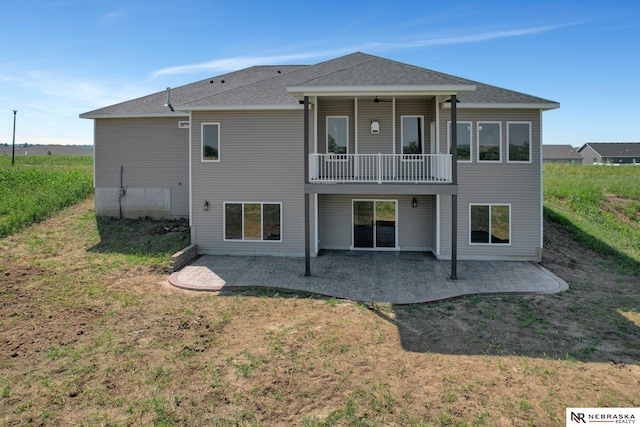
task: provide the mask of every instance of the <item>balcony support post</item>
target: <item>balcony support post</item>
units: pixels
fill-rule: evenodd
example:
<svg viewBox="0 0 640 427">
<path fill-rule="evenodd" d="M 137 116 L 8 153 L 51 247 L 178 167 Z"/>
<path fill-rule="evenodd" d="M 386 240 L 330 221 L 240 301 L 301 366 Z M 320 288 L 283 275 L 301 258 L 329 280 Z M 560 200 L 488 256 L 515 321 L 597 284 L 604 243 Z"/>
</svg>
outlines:
<svg viewBox="0 0 640 427">
<path fill-rule="evenodd" d="M 457 104 L 457 99 L 456 95 L 451 95 L 451 149 L 452 161 L 451 165 L 452 181 L 453 185 L 457 185 Z M 451 280 L 457 280 L 457 224 L 458 220 L 457 207 L 457 194 L 452 194 L 452 223 L 451 227 L 452 233 L 451 262 Z"/>
<path fill-rule="evenodd" d="M 305 276 L 311 276 L 310 265 L 310 206 L 309 195 L 305 190 L 304 195 L 304 212 L 305 218 L 304 231 L 305 235 L 304 239 L 305 251 Z M 309 184 L 309 97 L 304 95 L 304 151 L 304 183 Z"/>
</svg>

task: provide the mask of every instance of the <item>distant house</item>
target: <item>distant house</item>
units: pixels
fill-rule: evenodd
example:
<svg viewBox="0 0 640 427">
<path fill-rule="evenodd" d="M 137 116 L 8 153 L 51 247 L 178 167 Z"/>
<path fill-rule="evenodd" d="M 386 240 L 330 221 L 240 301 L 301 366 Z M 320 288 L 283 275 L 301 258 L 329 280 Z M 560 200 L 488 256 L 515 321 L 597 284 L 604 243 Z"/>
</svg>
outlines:
<svg viewBox="0 0 640 427">
<path fill-rule="evenodd" d="M 583 164 L 640 164 L 640 142 L 630 143 L 593 143 L 587 142 L 578 150 L 583 158 Z"/>
<path fill-rule="evenodd" d="M 570 145 L 543 145 L 543 161 L 546 163 L 558 163 L 581 164 L 583 163 L 583 157 L 579 152 Z"/>
</svg>

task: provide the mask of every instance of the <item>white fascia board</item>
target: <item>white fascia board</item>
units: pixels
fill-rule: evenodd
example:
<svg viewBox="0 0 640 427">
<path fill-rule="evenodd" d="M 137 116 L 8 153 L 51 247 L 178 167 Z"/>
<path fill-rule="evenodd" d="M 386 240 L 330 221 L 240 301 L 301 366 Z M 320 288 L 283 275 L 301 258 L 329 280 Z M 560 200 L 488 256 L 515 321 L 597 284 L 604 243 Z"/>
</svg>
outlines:
<svg viewBox="0 0 640 427">
<path fill-rule="evenodd" d="M 276 104 L 274 105 L 217 105 L 179 106 L 174 106 L 175 110 L 184 112 L 191 111 L 239 111 L 262 110 L 303 110 L 305 105 L 299 104 Z"/>
<path fill-rule="evenodd" d="M 127 113 L 105 114 L 94 114 L 88 113 L 80 114 L 79 117 L 85 119 L 98 119 L 121 118 L 173 118 L 171 117 L 180 118 L 189 117 L 189 114 L 186 112 L 173 112 L 169 113 Z"/>
<path fill-rule="evenodd" d="M 466 103 L 462 101 L 456 105 L 458 109 L 531 109 L 548 110 L 560 108 L 560 103 Z M 450 103 L 443 103 L 443 109 L 451 109 Z"/>
<path fill-rule="evenodd" d="M 591 148 L 588 143 L 584 143 L 586 144 L 582 144 L 584 145 L 580 147 L 577 151 L 580 153 L 585 147 L 589 146 Z"/>
<path fill-rule="evenodd" d="M 462 94 L 476 91 L 476 85 L 384 85 L 382 86 L 297 86 L 287 88 L 287 92 L 297 97 L 305 95 L 314 96 L 359 96 L 394 95 L 398 96 L 409 95 L 441 95 Z"/>
</svg>

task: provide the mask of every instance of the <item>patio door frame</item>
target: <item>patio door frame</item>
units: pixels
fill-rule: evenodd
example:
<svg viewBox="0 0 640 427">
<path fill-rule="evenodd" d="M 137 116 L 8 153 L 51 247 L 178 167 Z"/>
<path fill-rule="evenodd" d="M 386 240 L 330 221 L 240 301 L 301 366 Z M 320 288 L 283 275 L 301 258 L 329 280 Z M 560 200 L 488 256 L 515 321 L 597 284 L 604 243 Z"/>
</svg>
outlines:
<svg viewBox="0 0 640 427">
<path fill-rule="evenodd" d="M 351 199 L 351 235 L 352 239 L 351 246 L 351 250 L 376 251 L 399 251 L 400 249 L 398 238 L 398 199 Z M 376 202 L 393 202 L 395 205 L 395 218 L 394 235 L 395 247 L 376 247 Z M 355 247 L 355 202 L 369 202 L 373 203 L 373 247 Z"/>
</svg>

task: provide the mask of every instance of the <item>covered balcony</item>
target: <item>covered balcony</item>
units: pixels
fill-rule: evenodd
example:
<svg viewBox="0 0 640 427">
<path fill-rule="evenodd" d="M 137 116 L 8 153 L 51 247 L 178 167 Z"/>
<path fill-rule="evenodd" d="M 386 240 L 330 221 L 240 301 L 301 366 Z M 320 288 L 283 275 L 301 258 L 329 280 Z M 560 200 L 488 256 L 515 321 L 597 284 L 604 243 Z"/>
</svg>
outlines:
<svg viewBox="0 0 640 427">
<path fill-rule="evenodd" d="M 452 155 L 448 154 L 331 154 L 324 154 L 314 153 L 309 155 L 309 183 L 375 183 L 379 184 L 390 183 L 434 184 L 452 184 Z"/>
</svg>

